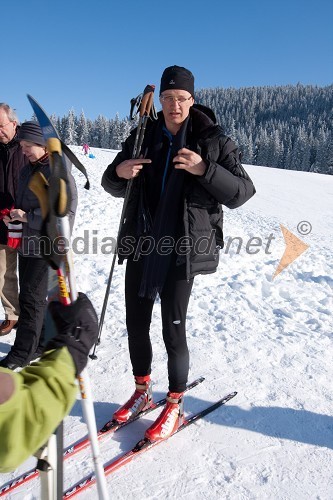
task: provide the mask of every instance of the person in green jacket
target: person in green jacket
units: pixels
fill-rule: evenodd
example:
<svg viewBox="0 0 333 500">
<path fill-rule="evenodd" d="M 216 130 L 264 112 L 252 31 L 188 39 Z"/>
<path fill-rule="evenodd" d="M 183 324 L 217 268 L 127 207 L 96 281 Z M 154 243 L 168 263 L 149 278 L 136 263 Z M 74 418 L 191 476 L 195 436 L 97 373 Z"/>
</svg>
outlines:
<svg viewBox="0 0 333 500">
<path fill-rule="evenodd" d="M 40 361 L 24 368 L 17 373 L 5 368 L 0 368 L 0 473 L 8 472 L 16 468 L 43 445 L 62 420 L 70 411 L 75 401 L 78 389 L 75 379 L 86 366 L 89 352 L 98 337 L 98 321 L 96 313 L 88 297 L 80 292 L 78 298 L 72 305 L 64 306 L 58 302 L 52 302 L 48 307 L 56 327 L 57 335 L 48 342 Z"/>
</svg>

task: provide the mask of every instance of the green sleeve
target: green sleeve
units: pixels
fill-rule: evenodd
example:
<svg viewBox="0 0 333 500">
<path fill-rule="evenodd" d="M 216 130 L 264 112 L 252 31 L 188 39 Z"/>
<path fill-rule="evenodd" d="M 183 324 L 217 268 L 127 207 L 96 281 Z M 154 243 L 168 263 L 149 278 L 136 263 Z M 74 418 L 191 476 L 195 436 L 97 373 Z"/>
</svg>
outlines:
<svg viewBox="0 0 333 500">
<path fill-rule="evenodd" d="M 70 411 L 74 403 L 78 390 L 75 379 L 75 366 L 66 346 L 60 349 L 50 351 L 44 354 L 39 362 L 25 368 L 20 373 L 10 372 L 13 376 L 15 385 L 14 393 L 10 399 L 0 406 L 0 434 L 1 438 L 0 455 L 0 474 L 13 470 L 41 447 L 62 420 Z M 6 368 L 1 368 L 2 371 L 9 372 Z"/>
</svg>

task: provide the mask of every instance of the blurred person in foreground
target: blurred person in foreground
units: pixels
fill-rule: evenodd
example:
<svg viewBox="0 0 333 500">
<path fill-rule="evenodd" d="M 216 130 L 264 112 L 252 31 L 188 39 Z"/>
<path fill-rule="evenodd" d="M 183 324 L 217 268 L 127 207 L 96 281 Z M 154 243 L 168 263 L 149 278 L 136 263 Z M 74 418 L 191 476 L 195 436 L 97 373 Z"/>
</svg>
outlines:
<svg viewBox="0 0 333 500">
<path fill-rule="evenodd" d="M 75 401 L 78 390 L 76 378 L 82 371 L 87 363 L 89 351 L 98 338 L 98 319 L 95 311 L 90 301 L 85 294 L 79 292 L 78 299 L 72 304 L 67 307 L 57 302 L 50 303 L 49 310 L 55 324 L 57 333 L 55 337 L 48 342 L 40 361 L 22 369 L 18 374 L 0 366 L 0 473 L 8 472 L 16 468 L 43 445 L 62 420 L 70 411 Z"/>
</svg>

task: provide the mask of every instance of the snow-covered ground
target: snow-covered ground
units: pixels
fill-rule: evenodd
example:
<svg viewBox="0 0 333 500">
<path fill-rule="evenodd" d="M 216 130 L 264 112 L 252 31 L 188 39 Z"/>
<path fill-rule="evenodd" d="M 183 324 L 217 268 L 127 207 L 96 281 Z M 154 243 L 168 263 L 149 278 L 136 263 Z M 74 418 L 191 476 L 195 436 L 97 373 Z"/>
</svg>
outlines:
<svg viewBox="0 0 333 500">
<path fill-rule="evenodd" d="M 202 375 L 207 380 L 185 397 L 185 408 L 188 413 L 197 410 L 235 389 L 239 393 L 232 401 L 181 433 L 107 478 L 111 499 L 180 499 L 187 500 L 254 499 L 285 500 L 312 499 L 333 500 L 332 458 L 333 440 L 332 286 L 333 282 L 332 240 L 333 176 L 253 166 L 246 166 L 257 188 L 257 195 L 243 207 L 225 214 L 225 246 L 217 274 L 196 277 L 188 313 L 188 339 L 191 355 L 190 380 Z M 80 198 L 73 240 L 78 289 L 87 292 L 100 314 L 112 259 L 109 242 L 116 237 L 122 203 L 106 194 L 100 186 L 101 175 L 116 153 L 108 150 L 92 149 L 95 158 L 84 157 L 80 147 L 72 147 L 88 169 L 92 189 L 85 192 L 83 176 L 75 172 Z M 98 428 L 111 417 L 114 410 L 133 390 L 124 317 L 124 266 L 117 266 L 114 273 L 101 344 L 97 350 L 98 360 L 89 362 Z M 161 334 L 160 310 L 157 302 L 154 312 L 151 333 L 154 350 L 153 377 L 156 398 L 162 397 L 167 390 L 166 357 Z M 155 415 L 150 414 L 101 444 L 104 462 L 119 455 L 136 443 Z M 285 248 L 280 223 L 309 246 L 308 250 L 273 280 L 273 276 Z M 93 469 L 90 451 L 86 450 L 65 463 L 65 489 Z M 65 421 L 65 445 L 74 442 L 86 433 L 79 399 Z M 39 498 L 39 483 L 35 481 L 9 495 L 9 499 L 30 500 Z M 36 460 L 31 458 L 14 473 L 0 476 L 1 483 L 32 467 Z M 0 340 L 0 354 L 5 355 L 14 339 L 14 333 Z M 97 499 L 96 486 L 79 497 L 83 499 Z"/>
</svg>

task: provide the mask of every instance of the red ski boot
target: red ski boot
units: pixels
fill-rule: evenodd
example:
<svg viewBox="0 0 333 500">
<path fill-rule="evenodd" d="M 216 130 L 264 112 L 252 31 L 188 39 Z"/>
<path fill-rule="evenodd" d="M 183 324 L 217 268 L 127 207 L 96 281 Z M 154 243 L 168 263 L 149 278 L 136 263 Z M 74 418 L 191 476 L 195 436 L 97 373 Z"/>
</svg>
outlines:
<svg viewBox="0 0 333 500">
<path fill-rule="evenodd" d="M 137 414 L 151 406 L 153 402 L 152 397 L 152 386 L 151 381 L 149 375 L 141 377 L 135 377 L 136 390 L 128 401 L 123 405 L 114 413 L 113 418 L 115 420 L 119 423 L 123 423 L 136 416 Z"/>
<path fill-rule="evenodd" d="M 183 422 L 184 417 L 183 404 L 183 393 L 173 393 L 169 392 L 167 395 L 167 403 L 163 410 L 157 419 L 147 430 L 144 437 L 151 442 L 153 442 L 168 438 Z"/>
</svg>

